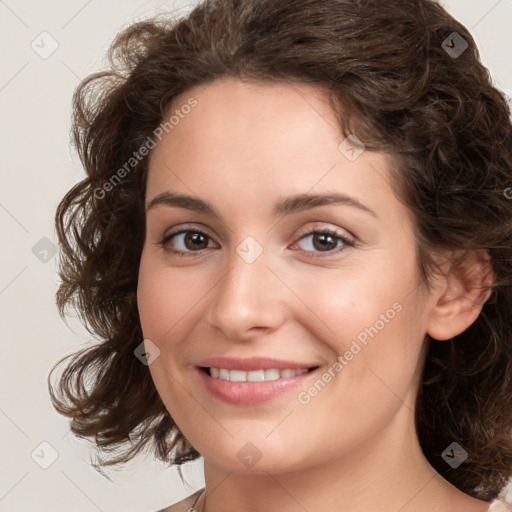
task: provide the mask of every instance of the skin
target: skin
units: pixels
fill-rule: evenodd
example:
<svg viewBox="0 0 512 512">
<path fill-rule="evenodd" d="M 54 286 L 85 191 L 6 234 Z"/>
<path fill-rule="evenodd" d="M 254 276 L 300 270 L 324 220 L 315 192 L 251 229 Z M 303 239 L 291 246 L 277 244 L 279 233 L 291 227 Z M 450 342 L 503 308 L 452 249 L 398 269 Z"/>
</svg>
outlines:
<svg viewBox="0 0 512 512">
<path fill-rule="evenodd" d="M 389 156 L 383 153 L 366 151 L 351 162 L 337 148 L 344 139 L 323 91 L 310 85 L 244 82 L 229 78 L 189 90 L 174 102 L 173 109 L 194 97 L 198 103 L 154 148 L 150 161 L 145 204 L 166 190 L 195 196 L 212 203 L 223 219 L 174 206 L 160 205 L 147 210 L 147 232 L 140 265 L 138 304 L 144 336 L 157 346 L 161 354 L 148 366 L 161 398 L 182 432 L 204 458 L 207 512 L 297 511 L 364 512 L 371 510 L 402 511 L 484 512 L 489 504 L 463 494 L 436 473 L 422 453 L 414 426 L 414 405 L 423 362 L 426 332 L 441 342 L 460 333 L 475 321 L 488 294 L 482 297 L 485 272 L 489 270 L 487 256 L 473 252 L 464 271 L 456 272 L 446 263 L 447 276 L 436 279 L 430 293 L 422 282 L 416 262 L 413 215 L 395 196 L 388 181 Z M 259 406 L 228 405 L 211 396 L 200 380 L 195 367 L 202 359 L 223 355 L 239 357 L 268 356 L 320 365 L 323 374 L 362 332 L 397 302 L 402 308 L 307 405 L 297 401 L 297 390 Z M 298 193 L 323 193 L 344 192 L 372 209 L 378 217 L 348 205 L 330 204 L 274 218 L 270 207 L 279 199 Z M 159 243 L 165 235 L 186 224 L 193 233 L 198 227 L 208 235 L 198 249 L 180 234 L 163 246 Z M 235 250 L 248 235 L 254 238 L 264 251 L 253 263 L 247 263 Z M 334 237 L 323 250 L 322 241 L 308 232 L 330 228 L 357 242 L 352 248 Z M 252 467 L 245 467 L 236 454 L 249 441 L 258 448 L 262 458 Z M 172 253 L 170 249 L 188 251 L 183 257 Z"/>
</svg>

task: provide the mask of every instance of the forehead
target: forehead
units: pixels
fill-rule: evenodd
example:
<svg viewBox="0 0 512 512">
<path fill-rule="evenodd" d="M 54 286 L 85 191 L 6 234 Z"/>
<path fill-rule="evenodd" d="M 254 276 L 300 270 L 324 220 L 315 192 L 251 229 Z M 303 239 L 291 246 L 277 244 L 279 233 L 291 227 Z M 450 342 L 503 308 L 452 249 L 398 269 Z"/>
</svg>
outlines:
<svg viewBox="0 0 512 512">
<path fill-rule="evenodd" d="M 152 160 L 170 157 L 180 158 L 182 152 L 191 159 L 199 155 L 209 155 L 211 161 L 225 157 L 228 150 L 234 154 L 243 151 L 246 160 L 257 155 L 260 159 L 270 155 L 277 157 L 291 152 L 298 157 L 315 149 L 322 150 L 320 143 L 336 142 L 341 137 L 335 116 L 329 107 L 327 93 L 319 88 L 303 84 L 249 82 L 228 78 L 193 88 L 175 98 L 169 110 L 167 117 L 182 110 L 189 113 L 173 116 L 174 122 L 153 152 Z M 193 145 L 196 151 L 192 155 L 186 150 Z M 186 107 L 192 101 L 196 104 L 193 108 Z"/>
<path fill-rule="evenodd" d="M 388 183 L 387 175 L 388 155 L 367 151 L 356 161 L 350 161 L 340 152 L 339 145 L 345 138 L 338 125 L 336 114 L 330 106 L 328 94 L 325 90 L 306 84 L 244 82 L 234 79 L 222 79 L 190 89 L 175 99 L 168 113 L 180 120 L 162 138 L 154 149 L 150 161 L 147 191 L 147 199 L 167 190 L 201 197 L 214 204 L 239 206 L 257 213 L 262 201 L 274 203 L 277 199 L 293 194 L 330 192 L 335 191 L 347 193 L 376 210 L 378 203 L 385 204 L 388 210 L 393 207 L 394 195 Z M 196 102 L 193 108 L 181 108 L 191 103 Z"/>
</svg>

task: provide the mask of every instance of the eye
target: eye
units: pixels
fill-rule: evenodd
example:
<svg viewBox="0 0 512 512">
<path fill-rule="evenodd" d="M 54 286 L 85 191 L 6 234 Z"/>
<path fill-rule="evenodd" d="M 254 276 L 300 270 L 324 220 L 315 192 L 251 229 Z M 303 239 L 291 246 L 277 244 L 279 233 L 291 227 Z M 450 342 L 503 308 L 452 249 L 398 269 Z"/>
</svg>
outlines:
<svg viewBox="0 0 512 512">
<path fill-rule="evenodd" d="M 201 253 L 202 250 L 208 248 L 208 242 L 211 238 L 206 233 L 199 229 L 195 228 L 186 229 L 182 227 L 180 230 L 166 234 L 158 244 L 163 246 L 164 250 L 171 253 L 177 254 L 181 256 L 189 255 L 189 253 Z M 174 249 L 170 247 L 178 245 L 178 249 Z"/>
<path fill-rule="evenodd" d="M 355 246 L 355 241 L 336 231 L 337 230 L 326 229 L 324 230 L 317 230 L 311 231 L 302 236 L 299 240 L 304 240 L 309 239 L 309 243 L 305 244 L 308 248 L 305 249 L 305 252 L 315 252 L 326 253 L 325 256 L 331 256 L 345 250 L 345 247 L 351 247 Z M 325 257 L 322 255 L 315 254 L 313 255 L 308 255 L 308 257 Z M 337 246 L 338 241 L 343 243 L 342 247 Z M 298 245 L 298 241 L 295 245 Z"/>
<path fill-rule="evenodd" d="M 161 241 L 156 243 L 164 247 L 164 251 L 182 256 L 192 256 L 194 252 L 200 255 L 203 250 L 208 248 L 211 240 L 208 234 L 197 228 L 192 228 L 182 227 L 181 229 L 165 235 Z M 300 241 L 309 239 L 303 252 L 310 253 L 316 253 L 307 257 L 320 257 L 331 256 L 339 253 L 347 247 L 355 247 L 355 241 L 336 231 L 331 229 L 313 230 L 301 236 L 300 240 L 294 244 L 293 248 L 298 245 Z M 342 246 L 337 245 L 340 241 Z M 317 253 L 325 253 L 325 255 Z M 178 248 L 171 248 L 177 246 Z"/>
</svg>

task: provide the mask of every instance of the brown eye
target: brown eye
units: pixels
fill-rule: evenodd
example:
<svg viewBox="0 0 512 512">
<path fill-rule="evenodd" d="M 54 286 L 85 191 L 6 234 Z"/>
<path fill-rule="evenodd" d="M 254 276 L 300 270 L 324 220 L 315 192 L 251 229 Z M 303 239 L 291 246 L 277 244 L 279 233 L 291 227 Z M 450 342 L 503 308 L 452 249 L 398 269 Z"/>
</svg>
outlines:
<svg viewBox="0 0 512 512">
<path fill-rule="evenodd" d="M 205 241 L 207 237 L 201 233 L 193 232 L 187 232 L 183 240 L 184 245 L 192 250 L 197 249 L 205 249 L 208 245 L 207 241 L 205 246 Z"/>
<path fill-rule="evenodd" d="M 337 245 L 336 237 L 332 235 L 324 233 L 317 233 L 312 235 L 313 247 L 321 251 L 335 249 Z"/>
<path fill-rule="evenodd" d="M 308 239 L 310 241 L 306 244 L 306 249 L 303 250 L 308 253 L 312 253 L 313 258 L 315 252 L 320 253 L 325 253 L 326 256 L 337 254 L 342 251 L 347 247 L 354 247 L 355 242 L 343 235 L 333 230 L 315 230 L 317 231 L 312 231 L 301 237 L 300 241 Z M 337 244 L 341 241 L 341 246 Z"/>
<path fill-rule="evenodd" d="M 166 235 L 160 243 L 166 251 L 183 255 L 189 252 L 199 252 L 207 248 L 210 237 L 205 233 L 197 229 L 182 229 L 182 230 Z"/>
</svg>

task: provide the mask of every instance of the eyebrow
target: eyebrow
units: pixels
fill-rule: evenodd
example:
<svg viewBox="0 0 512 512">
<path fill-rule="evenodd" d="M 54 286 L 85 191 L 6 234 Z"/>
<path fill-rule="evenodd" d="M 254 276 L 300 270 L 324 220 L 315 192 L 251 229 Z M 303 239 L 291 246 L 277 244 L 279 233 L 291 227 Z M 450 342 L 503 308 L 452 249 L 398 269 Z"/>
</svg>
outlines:
<svg viewBox="0 0 512 512">
<path fill-rule="evenodd" d="M 316 194 L 299 194 L 287 197 L 279 200 L 273 205 L 272 212 L 273 216 L 286 216 L 294 213 L 311 209 L 317 207 L 334 204 L 341 204 L 353 207 L 365 212 L 377 218 L 379 217 L 373 210 L 356 199 L 342 193 L 336 193 Z M 148 211 L 158 206 L 171 206 L 184 208 L 196 212 L 212 215 L 219 219 L 223 219 L 215 207 L 210 203 L 202 199 L 188 195 L 178 194 L 167 191 L 156 196 L 147 204 L 146 209 Z"/>
</svg>

